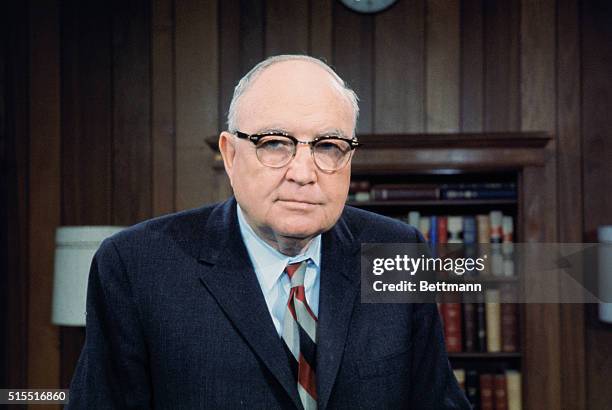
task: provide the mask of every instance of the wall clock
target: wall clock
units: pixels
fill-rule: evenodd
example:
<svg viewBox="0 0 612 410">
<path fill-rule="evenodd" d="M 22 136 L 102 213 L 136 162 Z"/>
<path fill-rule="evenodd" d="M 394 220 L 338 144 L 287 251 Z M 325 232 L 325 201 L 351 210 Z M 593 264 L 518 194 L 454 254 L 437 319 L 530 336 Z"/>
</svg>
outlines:
<svg viewBox="0 0 612 410">
<path fill-rule="evenodd" d="M 376 13 L 381 11 L 389 7 L 398 0 L 340 0 L 345 6 L 352 10 L 362 13 Z"/>
</svg>

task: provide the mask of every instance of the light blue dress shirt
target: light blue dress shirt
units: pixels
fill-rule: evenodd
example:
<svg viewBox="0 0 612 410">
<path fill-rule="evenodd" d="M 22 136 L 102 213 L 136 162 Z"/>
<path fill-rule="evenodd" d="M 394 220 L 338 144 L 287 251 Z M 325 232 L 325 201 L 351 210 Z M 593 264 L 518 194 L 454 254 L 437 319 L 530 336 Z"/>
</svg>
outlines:
<svg viewBox="0 0 612 410">
<path fill-rule="evenodd" d="M 290 290 L 290 281 L 284 270 L 287 265 L 309 259 L 305 275 L 304 284 L 307 302 L 314 314 L 318 316 L 320 280 L 320 266 L 321 234 L 315 237 L 303 253 L 292 257 L 282 254 L 268 244 L 256 234 L 245 218 L 240 206 L 237 206 L 238 221 L 241 234 L 252 263 L 269 311 L 278 334 L 281 335 L 283 322 Z"/>
</svg>

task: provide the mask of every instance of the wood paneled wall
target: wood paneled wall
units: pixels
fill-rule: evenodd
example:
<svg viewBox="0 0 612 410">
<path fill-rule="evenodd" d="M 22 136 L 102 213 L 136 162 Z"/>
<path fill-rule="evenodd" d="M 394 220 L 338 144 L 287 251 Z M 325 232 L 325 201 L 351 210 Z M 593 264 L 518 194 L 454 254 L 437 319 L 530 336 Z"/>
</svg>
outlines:
<svg viewBox="0 0 612 410">
<path fill-rule="evenodd" d="M 402 0 L 376 16 L 357 14 L 333 0 L 215 0 L 51 1 L 32 0 L 11 6 L 9 16 L 21 24 L 6 25 L 2 54 L 3 87 L 3 114 L 11 114 L 11 121 L 0 121 L 12 163 L 3 175 L 15 183 L 6 190 L 19 199 L 2 211 L 21 224 L 8 225 L 10 234 L 19 237 L 5 282 L 18 292 L 13 297 L 26 321 L 6 343 L 12 349 L 20 349 L 18 341 L 31 340 L 25 352 L 22 348 L 28 384 L 67 385 L 83 338 L 82 330 L 58 329 L 48 324 L 54 228 L 58 225 L 108 224 L 129 225 L 150 217 L 211 202 L 216 199 L 211 168 L 213 156 L 203 139 L 225 127 L 225 116 L 236 81 L 263 57 L 281 53 L 307 53 L 329 61 L 360 96 L 361 114 L 358 127 L 359 133 L 384 133 L 482 131 L 548 131 L 556 136 L 549 153 L 557 159 L 546 171 L 550 181 L 558 181 L 556 187 L 545 193 L 558 202 L 558 214 L 550 214 L 542 237 L 574 242 L 592 238 L 593 227 L 610 219 L 609 202 L 599 202 L 601 185 L 608 183 L 604 157 L 612 152 L 604 110 L 612 108 L 609 95 L 598 91 L 609 86 L 610 55 L 598 51 L 610 48 L 610 7 L 605 1 L 549 0 Z M 609 338 L 609 332 L 584 330 L 582 306 L 533 306 L 543 321 L 559 321 L 563 330 L 543 360 L 561 360 L 561 352 L 578 348 L 572 363 L 559 366 L 559 374 L 542 375 L 543 384 L 528 387 L 527 394 L 553 396 L 563 390 L 565 408 L 585 408 L 589 380 L 588 400 L 609 392 L 593 381 L 597 376 L 591 359 L 607 351 L 599 341 Z M 585 357 L 589 357 L 589 373 L 585 375 Z"/>
</svg>

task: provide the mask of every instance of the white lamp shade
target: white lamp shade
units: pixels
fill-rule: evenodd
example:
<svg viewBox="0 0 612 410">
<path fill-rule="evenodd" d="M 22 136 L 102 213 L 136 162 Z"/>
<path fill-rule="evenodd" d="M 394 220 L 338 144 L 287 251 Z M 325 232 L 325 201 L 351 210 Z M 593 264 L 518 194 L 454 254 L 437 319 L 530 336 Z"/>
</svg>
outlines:
<svg viewBox="0 0 612 410">
<path fill-rule="evenodd" d="M 86 296 L 89 271 L 93 257 L 103 240 L 125 228 L 110 226 L 80 226 L 78 227 L 59 227 L 56 232 L 56 246 L 54 268 L 53 307 L 52 308 L 52 324 L 66 326 L 85 326 Z"/>
<path fill-rule="evenodd" d="M 599 291 L 602 296 L 604 296 L 604 300 L 612 300 L 612 225 L 600 226 L 598 229 L 598 241 L 605 246 L 600 246 L 599 253 Z M 599 303 L 599 316 L 600 320 L 608 323 L 612 323 L 612 303 Z"/>
</svg>

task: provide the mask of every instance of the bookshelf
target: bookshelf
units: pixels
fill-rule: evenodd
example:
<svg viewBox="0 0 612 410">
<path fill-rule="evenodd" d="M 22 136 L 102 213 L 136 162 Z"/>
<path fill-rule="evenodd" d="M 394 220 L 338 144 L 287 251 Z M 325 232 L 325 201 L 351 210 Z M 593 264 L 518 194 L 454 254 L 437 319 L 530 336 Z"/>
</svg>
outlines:
<svg viewBox="0 0 612 410">
<path fill-rule="evenodd" d="M 514 242 L 555 242 L 556 206 L 554 200 L 555 178 L 552 136 L 544 132 L 511 132 L 506 133 L 432 134 L 360 135 L 359 140 L 365 145 L 356 152 L 352 162 L 352 180 L 366 180 L 372 183 L 406 183 L 512 182 L 516 184 L 517 196 L 511 199 L 430 199 L 349 201 L 348 204 L 394 217 L 405 217 L 409 211 L 418 210 L 430 215 L 477 214 L 497 210 L 514 218 Z M 475 368 L 494 372 L 502 368 L 521 370 L 522 409 L 560 408 L 562 398 L 560 374 L 562 356 L 560 338 L 563 332 L 559 304 L 531 304 L 518 307 L 518 349 L 513 352 L 465 352 L 449 353 L 449 359 L 454 367 Z M 222 199 L 232 194 L 219 156 L 212 167 L 218 179 L 218 198 Z M 491 277 L 490 281 L 511 282 L 518 279 Z M 217 136 L 208 139 L 210 147 L 216 150 Z M 566 351 L 565 356 L 574 354 Z"/>
</svg>

